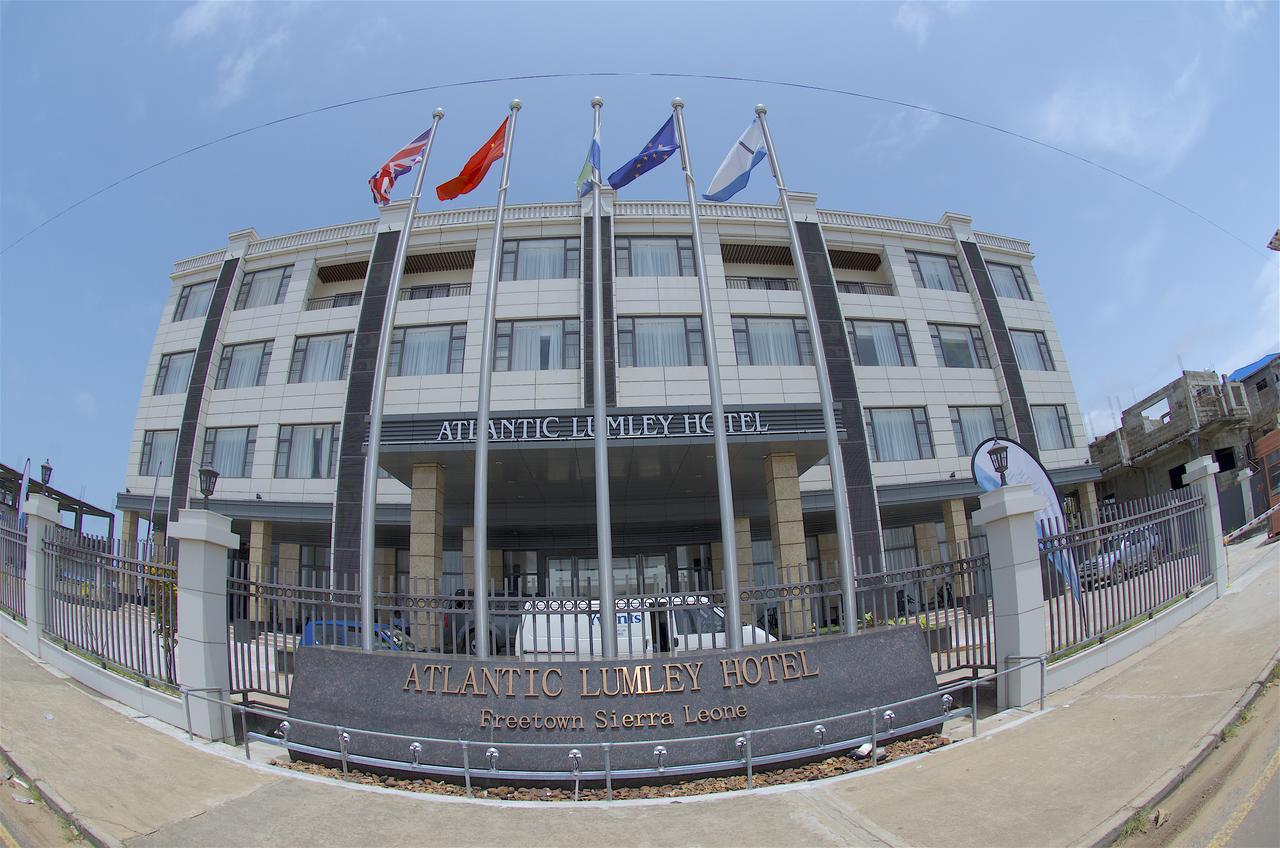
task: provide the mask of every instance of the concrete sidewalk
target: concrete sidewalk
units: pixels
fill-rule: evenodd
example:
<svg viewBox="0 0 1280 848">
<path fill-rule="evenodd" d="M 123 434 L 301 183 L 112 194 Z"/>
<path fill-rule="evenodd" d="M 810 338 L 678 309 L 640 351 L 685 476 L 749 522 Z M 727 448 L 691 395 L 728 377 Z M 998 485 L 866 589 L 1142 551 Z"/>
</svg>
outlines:
<svg viewBox="0 0 1280 848">
<path fill-rule="evenodd" d="M 923 757 L 828 782 L 656 803 L 502 805 L 351 786 L 245 762 L 228 746 L 189 745 L 182 734 L 124 710 L 52 672 L 0 639 L 0 747 L 103 842 L 136 845 L 439 845 L 504 846 L 583 844 L 744 846 L 829 845 L 1011 846 L 1090 844 L 1108 835 L 1133 810 L 1172 782 L 1208 746 L 1269 666 L 1280 647 L 1280 544 L 1266 546 L 1257 538 L 1229 548 L 1231 587 L 1225 596 L 1151 647 L 1049 699 L 1047 711 L 1020 719 L 1009 714 L 983 723 L 997 731 Z"/>
</svg>

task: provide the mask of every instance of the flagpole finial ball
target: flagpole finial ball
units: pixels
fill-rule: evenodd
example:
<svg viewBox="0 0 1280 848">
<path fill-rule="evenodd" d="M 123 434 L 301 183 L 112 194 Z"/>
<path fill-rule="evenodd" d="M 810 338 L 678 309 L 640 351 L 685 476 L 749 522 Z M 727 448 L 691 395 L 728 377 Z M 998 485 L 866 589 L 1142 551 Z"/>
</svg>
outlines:
<svg viewBox="0 0 1280 848">
<path fill-rule="evenodd" d="M 511 110 L 516 111 L 520 110 L 522 107 L 522 102 L 518 99 L 513 99 L 510 104 Z"/>
<path fill-rule="evenodd" d="M 591 105 L 594 107 L 602 107 L 604 102 L 601 96 L 596 96 L 591 99 Z"/>
<path fill-rule="evenodd" d="M 445 110 L 441 107 L 437 107 L 433 112 L 433 117 L 438 118 L 443 118 L 445 114 Z"/>
<path fill-rule="evenodd" d="M 681 108 L 684 106 L 684 102 L 682 98 L 677 97 L 672 100 L 672 108 Z"/>
<path fill-rule="evenodd" d="M 767 107 L 763 104 L 757 104 L 755 108 L 756 115 L 762 115 L 767 113 Z"/>
</svg>

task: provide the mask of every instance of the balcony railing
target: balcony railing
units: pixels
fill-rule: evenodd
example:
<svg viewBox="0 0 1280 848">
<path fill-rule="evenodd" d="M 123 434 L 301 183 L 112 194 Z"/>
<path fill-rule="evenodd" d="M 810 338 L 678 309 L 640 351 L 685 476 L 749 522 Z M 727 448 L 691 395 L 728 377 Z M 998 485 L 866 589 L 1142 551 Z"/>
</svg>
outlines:
<svg viewBox="0 0 1280 848">
<path fill-rule="evenodd" d="M 471 283 L 461 283 L 457 284 L 443 284 L 415 286 L 400 290 L 400 297 L 401 301 L 457 296 L 465 296 L 470 294 L 471 288 Z"/>
<path fill-rule="evenodd" d="M 876 283 L 837 281 L 836 285 L 839 292 L 843 293 L 858 294 L 866 294 L 884 296 L 892 296 L 894 293 L 892 285 Z"/>
<path fill-rule="evenodd" d="M 798 291 L 798 281 L 794 278 L 751 277 L 745 276 L 726 276 L 727 287 L 731 289 L 780 291 Z"/>
<path fill-rule="evenodd" d="M 359 292 L 355 292 L 308 299 L 306 307 L 307 311 L 337 308 L 359 305 L 363 295 Z"/>
</svg>

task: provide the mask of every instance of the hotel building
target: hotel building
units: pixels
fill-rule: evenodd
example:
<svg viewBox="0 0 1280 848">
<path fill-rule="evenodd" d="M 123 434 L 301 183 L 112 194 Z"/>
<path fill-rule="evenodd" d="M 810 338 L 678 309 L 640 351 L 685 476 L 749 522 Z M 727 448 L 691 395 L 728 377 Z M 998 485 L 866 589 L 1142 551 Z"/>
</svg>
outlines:
<svg viewBox="0 0 1280 848">
<path fill-rule="evenodd" d="M 490 256 L 494 208 L 424 212 L 414 218 L 391 343 L 375 534 L 378 573 L 438 578 L 447 593 L 468 585 L 472 546 L 473 436 L 489 262 L 499 262 L 489 498 L 489 573 L 506 590 L 556 595 L 588 590 L 598 580 L 591 436 L 592 368 L 605 368 L 615 577 L 619 591 L 720 585 L 721 542 L 706 366 L 687 204 L 619 201 L 607 190 L 602 201 L 604 315 L 592 316 L 591 200 L 507 207 L 501 256 Z M 979 491 L 971 478 L 969 454 L 988 435 L 1008 435 L 1036 452 L 1064 496 L 1087 509 L 1095 504 L 1092 467 L 1065 355 L 1026 241 L 974 230 L 968 216 L 947 213 L 936 223 L 819 209 L 814 194 L 791 193 L 821 329 L 818 339 L 808 331 L 785 221 L 778 206 L 706 203 L 699 206 L 726 410 L 739 570 L 743 580 L 768 581 L 776 564 L 820 563 L 834 575 L 837 546 L 814 355 L 822 344 L 836 404 L 858 571 L 896 568 L 938 558 L 968 538 Z M 357 572 L 364 443 L 383 307 L 406 206 L 401 201 L 371 220 L 264 238 L 251 229 L 230 233 L 226 247 L 176 262 L 142 386 L 124 490 L 117 498 L 126 538 L 164 530 L 180 508 L 199 505 L 197 469 L 208 463 L 221 474 L 209 507 L 230 517 L 250 563 L 280 582 L 316 585 L 332 564 L 337 572 Z M 592 332 L 604 333 L 604 362 L 592 362 Z"/>
</svg>

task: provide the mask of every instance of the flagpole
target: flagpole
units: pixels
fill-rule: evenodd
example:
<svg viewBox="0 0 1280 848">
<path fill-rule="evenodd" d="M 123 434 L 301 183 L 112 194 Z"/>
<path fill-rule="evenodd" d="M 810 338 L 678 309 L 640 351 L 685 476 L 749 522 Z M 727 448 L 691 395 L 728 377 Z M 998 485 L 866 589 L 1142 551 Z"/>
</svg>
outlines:
<svg viewBox="0 0 1280 848">
<path fill-rule="evenodd" d="M 834 406 L 822 336 L 819 329 L 810 281 L 797 228 L 765 115 L 767 108 L 761 103 L 755 109 L 763 134 L 767 155 L 778 189 L 789 232 L 793 262 L 797 272 L 810 335 L 813 342 L 814 356 L 826 438 L 833 493 L 836 532 L 838 543 L 841 590 L 845 606 L 843 621 L 844 633 L 856 633 L 852 540 L 844 466 L 834 416 Z"/>
<path fill-rule="evenodd" d="M 741 609 L 737 599 L 739 583 L 731 481 L 727 448 L 727 436 L 711 298 L 702 243 L 697 191 L 691 168 L 683 121 L 683 99 L 676 97 L 672 102 L 676 129 L 688 198 L 693 235 L 693 248 L 702 312 L 702 330 L 708 374 L 713 423 L 714 444 L 724 567 L 726 647 L 731 650 L 741 649 L 742 645 Z"/>
<path fill-rule="evenodd" d="M 377 488 L 381 430 L 390 347 L 401 280 L 414 219 L 437 127 L 444 115 L 444 110 L 438 107 L 434 110 L 430 134 L 422 155 L 393 262 L 392 275 L 387 292 L 374 372 L 362 495 L 359 575 L 363 650 L 372 651 L 374 647 L 374 564 Z M 338 532 L 336 522 L 332 531 L 334 535 L 330 550 L 330 565 L 332 574 Z"/>
<path fill-rule="evenodd" d="M 510 114 L 504 139 L 502 172 L 495 213 L 495 225 L 489 260 L 489 271 L 486 295 L 484 326 L 482 340 L 475 440 L 473 514 L 473 605 L 476 655 L 483 660 L 490 656 L 487 589 L 488 571 L 487 520 L 488 454 L 492 369 L 497 291 L 501 261 L 503 221 L 517 116 L 522 104 L 518 98 L 510 102 Z"/>
<path fill-rule="evenodd" d="M 592 267 L 593 404 L 594 454 L 596 507 L 601 636 L 604 658 L 617 657 L 617 640 L 612 560 L 611 513 L 609 475 L 604 343 L 604 321 L 601 230 L 601 176 L 598 168 L 593 168 Z M 594 114 L 593 146 L 599 136 L 603 98 L 596 96 L 591 101 Z"/>
</svg>

